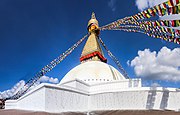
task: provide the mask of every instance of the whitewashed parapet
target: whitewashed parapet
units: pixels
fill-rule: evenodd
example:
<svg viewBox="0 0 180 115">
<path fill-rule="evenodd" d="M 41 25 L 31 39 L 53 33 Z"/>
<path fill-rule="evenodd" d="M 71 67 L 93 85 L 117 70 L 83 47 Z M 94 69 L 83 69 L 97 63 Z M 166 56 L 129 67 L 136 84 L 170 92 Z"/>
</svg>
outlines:
<svg viewBox="0 0 180 115">
<path fill-rule="evenodd" d="M 79 111 L 104 110 L 171 110 L 180 111 L 180 93 L 179 89 L 174 88 L 152 87 L 129 87 L 129 81 L 124 81 L 124 88 L 121 87 L 123 83 L 119 82 L 110 82 L 105 85 L 105 83 L 99 84 L 89 85 L 80 81 L 76 80 L 71 82 L 75 85 L 71 85 L 65 84 L 59 86 L 59 85 L 46 84 L 42 84 L 36 88 L 19 99 L 14 101 L 10 100 L 6 101 L 5 109 L 17 109 L 30 110 L 39 111 L 56 112 Z"/>
</svg>

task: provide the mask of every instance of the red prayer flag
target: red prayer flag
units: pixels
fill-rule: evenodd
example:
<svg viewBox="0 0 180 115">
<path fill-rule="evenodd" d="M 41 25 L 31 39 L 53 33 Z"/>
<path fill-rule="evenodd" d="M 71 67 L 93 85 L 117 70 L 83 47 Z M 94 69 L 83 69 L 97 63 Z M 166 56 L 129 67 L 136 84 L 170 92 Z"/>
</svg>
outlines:
<svg viewBox="0 0 180 115">
<path fill-rule="evenodd" d="M 174 20 L 171 20 L 171 26 L 174 27 L 175 25 L 175 24 Z"/>
<path fill-rule="evenodd" d="M 176 30 L 175 33 L 178 35 L 180 35 L 180 30 Z"/>
<path fill-rule="evenodd" d="M 168 14 L 171 15 L 173 14 L 173 7 L 169 7 L 171 8 L 168 8 Z"/>
<path fill-rule="evenodd" d="M 167 8 L 166 3 L 163 3 L 162 5 L 165 10 Z"/>
<path fill-rule="evenodd" d="M 176 4 L 177 6 L 180 2 L 180 0 L 176 0 Z"/>
</svg>

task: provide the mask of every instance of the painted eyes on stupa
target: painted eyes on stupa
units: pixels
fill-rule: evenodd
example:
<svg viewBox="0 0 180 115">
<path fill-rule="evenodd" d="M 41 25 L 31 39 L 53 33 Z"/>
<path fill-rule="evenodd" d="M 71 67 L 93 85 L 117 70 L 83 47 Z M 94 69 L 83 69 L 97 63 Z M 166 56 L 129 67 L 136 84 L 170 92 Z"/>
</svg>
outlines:
<svg viewBox="0 0 180 115">
<path fill-rule="evenodd" d="M 99 27 L 95 24 L 91 24 L 88 29 L 89 32 L 95 32 L 98 36 L 100 32 L 99 31 Z"/>
<path fill-rule="evenodd" d="M 90 32 L 99 28 L 98 27 L 97 25 L 92 23 L 92 24 L 89 25 L 88 30 Z"/>
</svg>

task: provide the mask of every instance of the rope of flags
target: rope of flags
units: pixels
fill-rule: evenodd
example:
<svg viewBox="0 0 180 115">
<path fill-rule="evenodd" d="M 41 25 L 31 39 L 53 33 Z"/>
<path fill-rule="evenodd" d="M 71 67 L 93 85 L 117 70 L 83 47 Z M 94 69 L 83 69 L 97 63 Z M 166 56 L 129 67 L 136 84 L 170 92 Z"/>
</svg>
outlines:
<svg viewBox="0 0 180 115">
<path fill-rule="evenodd" d="M 156 36 L 158 37 L 156 38 L 160 38 L 167 41 L 172 42 L 179 44 L 180 44 L 179 41 L 180 37 L 179 39 L 180 34 L 180 30 L 178 30 L 170 28 L 166 28 L 162 26 L 155 26 L 147 23 L 141 22 L 136 22 L 135 24 L 140 26 L 141 27 L 145 30 L 145 32 L 153 34 Z"/>
<path fill-rule="evenodd" d="M 144 21 L 144 23 L 154 26 L 160 26 L 173 27 L 179 27 L 180 25 L 180 20 L 156 20 L 154 21 Z"/>
<path fill-rule="evenodd" d="M 85 39 L 88 35 L 89 34 L 87 34 L 71 47 L 55 59 L 49 63 L 49 64 L 44 67 L 38 72 L 36 73 L 34 77 L 27 81 L 23 88 L 18 91 L 15 95 L 9 98 L 8 98 L 4 100 L 11 99 L 17 99 L 23 95 L 28 91 L 30 87 L 34 85 L 34 83 L 35 83 L 44 75 L 48 72 L 50 71 L 55 67 L 62 61 L 70 54 L 75 50 L 73 49 L 76 49 Z"/>
<path fill-rule="evenodd" d="M 153 33 L 153 31 L 146 31 L 135 29 L 129 29 L 119 28 L 120 27 L 112 29 L 110 30 L 119 30 L 127 32 L 133 32 L 142 33 L 154 38 L 159 38 L 163 40 L 176 43 L 180 44 L 180 39 L 178 38 L 173 37 L 166 34 L 158 33 Z"/>
<path fill-rule="evenodd" d="M 175 14 L 179 14 L 180 12 L 180 4 L 177 5 L 172 7 L 166 7 L 169 5 L 165 3 L 168 3 L 166 2 L 164 3 L 163 3 L 159 5 L 153 7 L 139 13 L 133 16 L 132 17 L 136 20 L 140 20 L 144 19 L 148 18 L 146 19 L 153 17 L 157 15 L 158 16 L 162 16 Z"/>
<path fill-rule="evenodd" d="M 145 24 L 142 22 L 136 22 L 136 26 L 131 26 L 127 25 L 125 26 L 117 26 L 119 27 L 108 29 L 111 30 L 120 30 L 128 32 L 134 32 L 143 33 L 151 37 L 158 38 L 159 38 L 166 41 L 173 42 L 179 44 L 180 44 L 180 38 L 177 37 L 180 35 L 179 30 L 175 30 L 174 32 L 174 29 L 170 28 L 166 28 L 159 26 L 150 26 L 149 24 Z"/>
<path fill-rule="evenodd" d="M 148 9 L 141 12 L 132 16 L 131 18 L 135 18 L 133 19 L 138 20 L 147 19 L 153 17 L 157 15 L 158 16 L 170 15 L 175 14 L 179 14 L 180 12 L 180 0 L 174 0 L 176 1 L 172 0 L 168 0 L 168 1 L 161 4 L 155 6 L 151 8 L 148 8 Z"/>
<path fill-rule="evenodd" d="M 130 79 L 130 78 L 125 70 L 124 70 L 119 61 L 111 52 L 106 46 L 100 37 L 98 37 L 98 38 L 100 42 L 107 52 L 108 54 L 116 64 L 121 71 L 125 78 Z"/>
<path fill-rule="evenodd" d="M 156 16 L 160 16 L 176 14 L 180 14 L 180 0 L 168 0 L 168 1 L 161 4 L 155 6 L 139 13 L 132 16 L 126 17 L 122 19 L 118 19 L 118 20 L 106 25 L 101 27 L 100 29 L 103 30 L 120 30 L 130 32 L 134 32 L 143 33 L 151 37 L 158 38 L 159 38 L 166 41 L 172 42 L 178 44 L 180 44 L 180 30 L 175 27 L 180 27 L 180 20 L 157 20 L 151 21 L 144 20 Z"/>
</svg>

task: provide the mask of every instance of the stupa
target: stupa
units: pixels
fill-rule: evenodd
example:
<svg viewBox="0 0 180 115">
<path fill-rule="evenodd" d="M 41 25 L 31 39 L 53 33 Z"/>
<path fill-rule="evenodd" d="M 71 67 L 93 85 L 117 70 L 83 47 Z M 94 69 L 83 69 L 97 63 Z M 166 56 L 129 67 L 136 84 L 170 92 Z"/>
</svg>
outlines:
<svg viewBox="0 0 180 115">
<path fill-rule="evenodd" d="M 92 13 L 92 16 L 88 23 L 88 28 L 89 34 L 90 34 L 86 43 L 84 47 L 80 58 L 81 64 L 77 66 L 67 73 L 63 79 L 61 80 L 60 84 L 66 83 L 67 81 L 71 81 L 77 79 L 89 84 L 93 84 L 111 81 L 121 80 L 125 80 L 125 78 L 120 72 L 110 65 L 107 64 L 107 59 L 104 57 L 103 52 L 98 41 L 99 31 L 98 29 L 99 27 L 98 21 L 97 21 L 94 13 Z"/>
<path fill-rule="evenodd" d="M 152 87 L 142 87 L 141 80 L 140 78 L 134 79 L 128 79 L 123 76 L 120 72 L 111 65 L 107 64 L 107 60 L 104 56 L 103 52 L 97 39 L 100 33 L 99 30 L 99 25 L 94 13 L 88 23 L 88 28 L 89 36 L 87 41 L 83 49 L 80 59 L 81 63 L 69 71 L 57 85 L 53 84 L 45 83 L 40 84 L 40 85 L 28 92 L 17 100 L 7 100 L 5 104 L 5 109 L 16 109 L 25 110 L 42 111 L 55 113 L 64 112 L 75 111 L 82 112 L 100 110 L 147 110 L 151 109 L 156 110 L 180 110 L 180 93 L 178 89 L 174 88 Z"/>
</svg>

